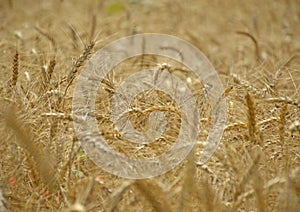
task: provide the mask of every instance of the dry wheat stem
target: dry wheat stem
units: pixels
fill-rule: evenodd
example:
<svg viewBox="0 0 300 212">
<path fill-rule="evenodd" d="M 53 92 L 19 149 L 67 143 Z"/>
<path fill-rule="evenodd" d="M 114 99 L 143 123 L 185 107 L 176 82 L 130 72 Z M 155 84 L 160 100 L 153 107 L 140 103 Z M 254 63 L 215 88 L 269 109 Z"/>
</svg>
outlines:
<svg viewBox="0 0 300 212">
<path fill-rule="evenodd" d="M 262 61 L 262 58 L 260 52 L 260 48 L 256 38 L 248 32 L 238 31 L 237 30 L 237 34 L 243 35 L 249 37 L 254 44 L 255 46 L 255 52 L 257 60 L 258 61 Z"/>
<path fill-rule="evenodd" d="M 5 120 L 9 128 L 13 129 L 17 137 L 17 141 L 18 141 L 20 146 L 28 151 L 29 154 L 35 159 L 36 165 L 40 173 L 43 182 L 48 186 L 50 191 L 55 192 L 58 187 L 59 184 L 56 178 L 56 171 L 54 170 L 54 166 L 55 166 L 53 162 L 55 161 L 49 154 L 45 155 L 46 154 L 40 150 L 32 140 L 29 135 L 28 131 L 25 132 L 23 129 L 14 116 L 12 111 L 9 113 L 4 115 Z"/>
<path fill-rule="evenodd" d="M 294 100 L 287 96 L 285 97 L 278 97 L 266 98 L 260 99 L 260 101 L 274 103 L 284 103 L 296 106 L 300 108 L 300 104 L 299 100 Z"/>
</svg>

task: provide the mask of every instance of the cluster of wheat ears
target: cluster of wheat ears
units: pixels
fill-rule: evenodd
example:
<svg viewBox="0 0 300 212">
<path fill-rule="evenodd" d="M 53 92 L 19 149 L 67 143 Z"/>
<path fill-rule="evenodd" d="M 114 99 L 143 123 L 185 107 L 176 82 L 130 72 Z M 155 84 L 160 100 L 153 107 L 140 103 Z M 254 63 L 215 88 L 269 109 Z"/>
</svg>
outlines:
<svg viewBox="0 0 300 212">
<path fill-rule="evenodd" d="M 67 1 L 23 1 L 3 0 L 0 6 L 0 155 L 0 211 L 206 211 L 298 211 L 300 207 L 300 26 L 300 4 L 296 1 L 239 1 L 231 0 L 226 2 L 215 0 L 202 2 L 190 0 L 185 3 L 179 0 L 150 3 L 146 1 Z M 99 129 L 112 149 L 131 158 L 149 158 L 161 154 L 173 145 L 180 129 L 180 112 L 171 97 L 160 91 L 150 90 L 140 94 L 131 102 L 130 121 L 137 130 L 144 132 L 149 128 L 149 114 L 155 110 L 163 111 L 168 121 L 166 130 L 160 138 L 148 145 L 132 144 L 124 139 L 115 128 L 110 118 L 111 99 L 120 83 L 129 75 L 143 69 L 158 69 L 172 73 L 185 82 L 196 98 L 200 116 L 200 128 L 195 148 L 184 162 L 164 175 L 144 180 L 127 180 L 107 173 L 93 163 L 81 148 L 73 128 L 72 105 L 72 93 L 76 79 L 83 66 L 96 51 L 111 41 L 126 35 L 144 31 L 172 34 L 189 41 L 204 52 L 216 68 L 224 85 L 227 104 L 227 122 L 219 148 L 206 164 L 196 164 L 204 145 L 212 122 L 210 105 L 205 96 L 205 86 L 190 70 L 179 63 L 170 59 L 149 55 L 128 59 L 113 69 L 101 83 L 96 100 L 96 115 Z"/>
</svg>

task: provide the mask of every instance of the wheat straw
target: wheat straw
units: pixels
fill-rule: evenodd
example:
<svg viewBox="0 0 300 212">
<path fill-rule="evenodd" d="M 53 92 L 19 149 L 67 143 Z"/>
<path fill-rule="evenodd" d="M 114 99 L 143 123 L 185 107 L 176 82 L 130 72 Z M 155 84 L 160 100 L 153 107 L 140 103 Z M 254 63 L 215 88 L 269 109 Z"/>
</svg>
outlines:
<svg viewBox="0 0 300 212">
<path fill-rule="evenodd" d="M 285 97 L 278 97 L 264 98 L 259 101 L 261 101 L 273 103 L 284 103 L 296 106 L 300 108 L 300 102 L 298 100 L 294 100 L 287 96 Z"/>
<path fill-rule="evenodd" d="M 4 117 L 8 127 L 12 129 L 16 135 L 17 136 L 17 140 L 19 144 L 22 148 L 26 149 L 29 154 L 33 157 L 40 174 L 43 182 L 44 182 L 44 184 L 48 186 L 51 192 L 55 192 L 57 189 L 59 184 L 56 178 L 56 172 L 54 168 L 55 166 L 54 161 L 55 161 L 50 154 L 47 154 L 43 153 L 42 149 L 37 147 L 35 143 L 33 142 L 29 132 L 31 132 L 27 130 L 23 130 L 25 126 L 21 126 L 16 119 L 12 111 L 8 113 L 4 114 Z"/>
</svg>

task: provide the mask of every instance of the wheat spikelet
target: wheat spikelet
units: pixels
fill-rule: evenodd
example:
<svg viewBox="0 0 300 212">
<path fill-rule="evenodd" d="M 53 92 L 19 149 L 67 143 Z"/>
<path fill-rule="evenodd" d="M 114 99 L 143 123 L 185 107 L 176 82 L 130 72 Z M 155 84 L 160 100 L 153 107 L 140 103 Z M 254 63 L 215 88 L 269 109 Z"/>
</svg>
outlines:
<svg viewBox="0 0 300 212">
<path fill-rule="evenodd" d="M 72 68 L 68 75 L 66 80 L 68 84 L 67 85 L 65 90 L 64 95 L 65 96 L 69 87 L 74 79 L 79 69 L 89 57 L 93 48 L 95 44 L 94 40 L 93 42 L 92 40 L 85 48 L 84 52 L 80 55 L 78 59 L 77 59 L 72 67 Z"/>
<path fill-rule="evenodd" d="M 42 93 L 49 88 L 50 84 L 49 85 L 56 63 L 56 62 L 55 58 L 52 58 L 47 66 L 43 65 L 41 71 L 42 69 L 42 78 L 40 91 L 43 91 L 40 93 Z"/>
<path fill-rule="evenodd" d="M 270 82 L 270 87 L 276 91 L 277 91 L 277 85 L 284 69 L 285 69 L 290 65 L 292 61 L 298 58 L 300 58 L 300 55 L 295 55 L 291 56 L 283 65 L 281 65 L 275 73 L 271 83 Z"/>
<path fill-rule="evenodd" d="M 92 50 L 95 44 L 96 43 L 92 41 L 85 47 L 84 51 L 75 62 L 67 78 L 68 83 L 69 82 L 72 81 L 75 77 L 75 76 L 78 71 L 78 70 L 84 63 L 88 58 L 91 53 Z"/>
<path fill-rule="evenodd" d="M 47 75 L 48 75 L 47 80 L 49 84 L 49 80 L 50 81 L 56 64 L 56 62 L 55 58 L 52 58 L 50 61 L 49 66 L 48 64 Z"/>
<path fill-rule="evenodd" d="M 10 80 L 9 81 L 9 86 L 12 88 L 14 88 L 16 85 L 18 79 L 19 69 L 19 54 L 17 50 L 16 52 L 13 59 L 12 70 L 12 75 Z"/>
</svg>

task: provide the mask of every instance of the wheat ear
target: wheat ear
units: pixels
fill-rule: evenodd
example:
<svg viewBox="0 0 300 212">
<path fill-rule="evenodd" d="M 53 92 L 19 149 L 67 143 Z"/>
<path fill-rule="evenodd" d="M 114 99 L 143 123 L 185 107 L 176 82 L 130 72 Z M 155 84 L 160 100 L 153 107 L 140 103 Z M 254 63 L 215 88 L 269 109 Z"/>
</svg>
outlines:
<svg viewBox="0 0 300 212">
<path fill-rule="evenodd" d="M 12 75 L 10 80 L 9 81 L 9 85 L 11 88 L 15 88 L 15 87 L 17 83 L 19 71 L 19 54 L 17 50 L 16 52 L 13 59 L 12 68 Z"/>
<path fill-rule="evenodd" d="M 89 57 L 93 48 L 95 44 L 94 40 L 93 42 L 92 40 L 85 48 L 84 52 L 81 54 L 72 67 L 71 71 L 70 71 L 66 80 L 68 84 L 67 85 L 65 90 L 64 95 L 65 96 L 67 92 L 69 87 L 73 81 L 79 69 Z"/>
<path fill-rule="evenodd" d="M 258 143 L 256 134 L 257 132 L 256 126 L 255 113 L 256 115 L 255 106 L 253 100 L 249 94 L 250 93 L 247 93 L 246 98 L 246 102 L 248 109 L 248 129 L 249 139 L 251 143 L 252 144 L 256 144 Z"/>
</svg>

